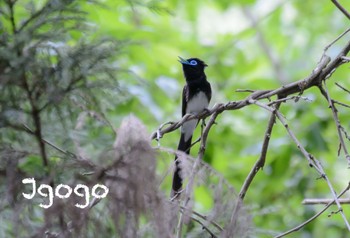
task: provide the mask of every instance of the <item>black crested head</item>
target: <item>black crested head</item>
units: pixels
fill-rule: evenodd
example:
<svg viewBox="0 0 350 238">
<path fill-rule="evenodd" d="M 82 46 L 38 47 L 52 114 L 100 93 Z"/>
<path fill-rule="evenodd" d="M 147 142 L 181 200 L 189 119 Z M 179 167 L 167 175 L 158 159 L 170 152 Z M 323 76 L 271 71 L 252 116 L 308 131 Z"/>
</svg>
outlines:
<svg viewBox="0 0 350 238">
<path fill-rule="evenodd" d="M 187 60 L 180 57 L 179 58 L 179 62 L 182 64 L 183 68 L 184 75 L 187 81 L 202 79 L 202 78 L 205 79 L 206 77 L 204 72 L 204 68 L 209 65 L 206 64 L 201 60 L 197 58 L 191 58 L 187 59 Z"/>
</svg>

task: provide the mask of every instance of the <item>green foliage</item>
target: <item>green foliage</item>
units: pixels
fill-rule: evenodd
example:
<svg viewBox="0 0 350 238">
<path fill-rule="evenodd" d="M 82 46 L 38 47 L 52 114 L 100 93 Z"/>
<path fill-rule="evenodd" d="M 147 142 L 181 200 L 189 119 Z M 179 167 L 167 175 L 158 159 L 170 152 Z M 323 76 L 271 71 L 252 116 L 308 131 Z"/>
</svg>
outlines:
<svg viewBox="0 0 350 238">
<path fill-rule="evenodd" d="M 8 198 L 0 203 L 0 237 L 26 236 L 13 226 L 20 214 L 11 214 L 15 203 L 24 204 L 22 212 L 33 211 L 27 234 L 34 234 L 44 219 L 43 211 L 34 202 L 22 201 L 21 178 L 33 176 L 46 183 L 48 177 L 56 182 L 71 183 L 82 181 L 95 181 L 84 175 L 96 169 L 88 161 L 103 168 L 113 164 L 110 154 L 121 120 L 131 113 L 142 120 L 149 132 L 154 132 L 162 122 L 180 120 L 180 97 L 184 80 L 176 56 L 201 58 L 210 66 L 205 70 L 213 89 L 212 104 L 243 99 L 249 94 L 234 91 L 238 89 L 271 89 L 308 77 L 323 54 L 324 48 L 348 28 L 348 19 L 330 2 L 294 1 L 198 1 L 162 0 L 142 1 L 64 1 L 56 0 L 40 1 L 0 1 L 0 147 L 1 151 L 0 172 L 0 196 Z M 320 210 L 323 206 L 305 206 L 300 203 L 305 198 L 332 198 L 325 181 L 317 180 L 318 175 L 308 164 L 288 135 L 281 123 L 277 122 L 273 131 L 264 169 L 258 173 L 247 193 L 245 204 L 252 216 L 255 229 L 249 234 L 253 237 L 271 237 L 300 224 Z M 210 132 L 204 160 L 238 191 L 259 155 L 270 113 L 252 105 L 239 110 L 227 111 L 220 115 Z M 326 101 L 315 87 L 304 92 L 303 96 L 311 100 L 287 101 L 280 108 L 291 128 L 304 147 L 321 161 L 337 192 L 345 188 L 350 179 L 344 155 L 337 156 L 339 142 L 331 111 Z M 345 237 L 347 233 L 341 217 L 336 214 L 329 217 L 324 214 L 291 237 Z M 338 68 L 327 82 L 329 93 L 339 102 L 347 103 L 350 95 L 334 84 L 350 89 L 349 69 L 343 66 Z M 85 225 L 87 237 L 103 234 L 112 237 L 120 231 L 112 215 L 104 216 L 104 211 L 98 203 L 92 220 L 101 223 L 101 234 L 94 231 L 95 225 L 90 223 Z M 213 190 L 200 183 L 194 192 L 195 208 L 206 214 L 216 205 Z M 156 173 L 163 176 L 173 160 L 173 156 L 160 153 Z M 179 132 L 164 135 L 160 142 L 162 147 L 176 148 Z M 349 109 L 337 105 L 341 124 L 349 132 Z M 325 52 L 333 58 L 350 38 L 348 34 Z M 164 194 L 169 194 L 171 175 L 160 184 Z M 186 228 L 188 234 L 208 234 L 197 230 L 199 224 L 192 224 Z M 39 144 L 42 138 L 53 144 L 62 152 L 47 144 Z M 218 185 L 218 180 L 206 178 L 207 184 Z M 151 216 L 146 216 L 139 222 L 146 225 Z M 155 235 L 145 227 L 142 234 Z M 190 154 L 197 155 L 197 144 Z M 194 138 L 201 136 L 198 128 Z M 349 214 L 349 208 L 344 207 L 345 214 Z M 121 213 L 119 222 L 126 218 Z M 102 208 L 110 206 L 107 201 Z"/>
</svg>

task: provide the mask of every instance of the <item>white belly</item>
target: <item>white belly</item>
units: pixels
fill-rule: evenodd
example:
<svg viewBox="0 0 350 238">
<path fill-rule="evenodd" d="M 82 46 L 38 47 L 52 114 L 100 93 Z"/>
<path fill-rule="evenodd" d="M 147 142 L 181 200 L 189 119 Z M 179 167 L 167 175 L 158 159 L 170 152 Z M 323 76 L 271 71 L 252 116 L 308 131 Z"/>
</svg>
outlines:
<svg viewBox="0 0 350 238">
<path fill-rule="evenodd" d="M 200 92 L 193 97 L 187 105 L 186 113 L 197 113 L 201 112 L 206 108 L 207 108 L 209 103 L 207 98 L 205 94 L 206 93 Z"/>
<path fill-rule="evenodd" d="M 187 105 L 186 112 L 186 114 L 190 113 L 193 114 L 197 114 L 201 112 L 206 108 L 208 107 L 209 103 L 205 93 L 201 92 L 200 92 L 194 96 Z M 185 141 L 188 141 L 197 125 L 198 121 L 197 119 L 193 119 L 191 120 L 186 122 L 182 125 L 181 132 L 185 134 Z"/>
</svg>

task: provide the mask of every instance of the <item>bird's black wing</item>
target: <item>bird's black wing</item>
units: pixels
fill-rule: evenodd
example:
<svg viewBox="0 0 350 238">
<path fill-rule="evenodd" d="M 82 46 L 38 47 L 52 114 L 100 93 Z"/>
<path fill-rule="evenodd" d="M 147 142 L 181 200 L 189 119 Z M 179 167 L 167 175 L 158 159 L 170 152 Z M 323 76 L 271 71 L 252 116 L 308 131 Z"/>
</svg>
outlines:
<svg viewBox="0 0 350 238">
<path fill-rule="evenodd" d="M 207 82 L 208 84 L 208 89 L 207 93 L 206 93 L 208 98 L 208 102 L 212 101 L 211 100 L 212 94 L 211 86 L 209 82 Z"/>
<path fill-rule="evenodd" d="M 183 89 L 182 96 L 182 117 L 186 114 L 187 106 L 188 101 L 189 93 L 188 85 L 186 84 Z"/>
</svg>

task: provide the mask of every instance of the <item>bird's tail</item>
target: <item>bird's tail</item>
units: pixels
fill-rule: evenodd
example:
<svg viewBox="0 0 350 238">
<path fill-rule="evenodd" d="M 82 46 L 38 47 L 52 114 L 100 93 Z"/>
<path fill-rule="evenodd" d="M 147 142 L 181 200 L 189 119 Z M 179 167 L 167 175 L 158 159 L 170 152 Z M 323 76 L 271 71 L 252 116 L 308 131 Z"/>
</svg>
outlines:
<svg viewBox="0 0 350 238">
<path fill-rule="evenodd" d="M 177 156 L 175 156 L 175 169 L 173 177 L 172 189 L 171 196 L 172 199 L 177 198 L 178 198 L 181 193 L 182 188 L 182 184 L 183 180 L 181 176 L 181 168 L 180 163 Z M 181 151 L 186 152 L 184 153 L 189 154 L 190 152 L 191 143 L 192 139 L 192 135 L 186 142 L 185 138 L 185 134 L 183 133 L 181 133 L 180 142 L 179 140 L 178 150 Z"/>
</svg>

